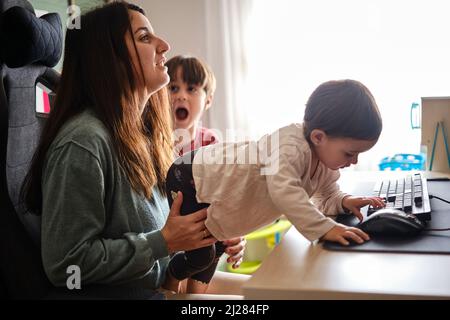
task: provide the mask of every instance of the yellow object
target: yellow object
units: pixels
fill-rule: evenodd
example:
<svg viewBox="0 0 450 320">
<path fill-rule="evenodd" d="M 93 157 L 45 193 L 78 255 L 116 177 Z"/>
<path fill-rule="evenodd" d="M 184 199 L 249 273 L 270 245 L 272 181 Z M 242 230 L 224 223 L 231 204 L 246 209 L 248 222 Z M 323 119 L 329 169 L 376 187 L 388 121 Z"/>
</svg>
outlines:
<svg viewBox="0 0 450 320">
<path fill-rule="evenodd" d="M 290 228 L 291 224 L 288 220 L 284 219 L 281 219 L 269 225 L 255 231 L 249 234 L 245 237 L 248 241 L 255 239 L 264 238 L 273 235 L 278 232 L 284 232 L 288 230 Z"/>
<path fill-rule="evenodd" d="M 257 270 L 263 260 L 272 249 L 280 242 L 282 237 L 287 231 L 291 227 L 291 223 L 285 219 L 279 219 L 274 223 L 259 229 L 251 233 L 246 236 L 247 244 L 244 253 L 243 261 L 238 269 L 233 269 L 231 264 L 227 264 L 227 271 L 235 273 L 250 274 Z"/>
<path fill-rule="evenodd" d="M 245 261 L 241 263 L 241 264 L 238 269 L 233 269 L 231 264 L 228 264 L 227 267 L 227 271 L 232 273 L 247 274 L 252 274 L 258 269 L 261 264 L 261 262 L 259 261 Z"/>
<path fill-rule="evenodd" d="M 264 227 L 253 232 L 249 234 L 245 237 L 247 241 L 247 245 L 244 254 L 244 261 L 262 261 L 273 248 L 280 242 L 282 237 L 286 231 L 290 228 L 291 224 L 288 220 L 284 219 L 280 219 L 272 224 Z"/>
</svg>

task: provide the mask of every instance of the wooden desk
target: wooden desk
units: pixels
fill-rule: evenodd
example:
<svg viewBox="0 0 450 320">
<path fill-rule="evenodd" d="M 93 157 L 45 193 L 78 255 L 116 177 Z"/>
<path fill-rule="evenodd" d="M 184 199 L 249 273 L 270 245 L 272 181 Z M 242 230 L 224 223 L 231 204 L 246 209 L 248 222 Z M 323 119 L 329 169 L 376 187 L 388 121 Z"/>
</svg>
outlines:
<svg viewBox="0 0 450 320">
<path fill-rule="evenodd" d="M 320 242 L 311 243 L 299 233 L 295 228 L 291 228 L 280 243 L 263 262 L 261 266 L 243 287 L 244 299 L 438 299 L 450 299 L 450 255 L 440 254 L 380 253 L 376 252 L 341 252 L 324 250 Z M 344 172 L 340 181 L 341 187 L 345 192 L 347 186 L 359 179 L 379 179 L 387 173 L 373 172 L 368 173 L 354 172 Z M 450 174 L 431 173 L 427 172 L 426 177 L 443 176 L 450 177 Z"/>
</svg>

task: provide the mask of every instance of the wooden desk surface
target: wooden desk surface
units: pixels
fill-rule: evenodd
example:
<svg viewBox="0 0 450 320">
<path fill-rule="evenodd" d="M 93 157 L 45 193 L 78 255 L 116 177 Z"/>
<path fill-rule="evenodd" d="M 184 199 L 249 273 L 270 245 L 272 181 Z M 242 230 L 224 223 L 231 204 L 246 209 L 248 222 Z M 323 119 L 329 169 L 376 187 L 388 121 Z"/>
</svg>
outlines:
<svg viewBox="0 0 450 320">
<path fill-rule="evenodd" d="M 383 253 L 375 252 L 341 252 L 324 250 L 320 242 L 311 243 L 298 232 L 295 228 L 291 228 L 285 236 L 281 243 L 272 251 L 252 277 L 243 287 L 245 299 L 438 299 L 450 299 L 450 255 L 440 254 Z M 380 175 L 387 174 L 378 172 L 363 173 L 359 172 L 344 172 L 340 184 L 344 191 L 346 183 L 354 182 L 358 179 L 380 179 Z M 430 173 L 426 172 L 426 177 L 443 176 L 450 177 L 449 174 Z"/>
</svg>

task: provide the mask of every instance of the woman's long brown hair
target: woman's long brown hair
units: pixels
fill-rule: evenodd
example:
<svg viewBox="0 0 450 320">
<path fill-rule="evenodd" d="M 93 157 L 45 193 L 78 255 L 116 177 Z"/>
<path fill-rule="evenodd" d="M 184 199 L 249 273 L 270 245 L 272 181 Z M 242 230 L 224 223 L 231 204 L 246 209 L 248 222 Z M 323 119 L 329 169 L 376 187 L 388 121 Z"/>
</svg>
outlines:
<svg viewBox="0 0 450 320">
<path fill-rule="evenodd" d="M 132 60 L 125 41 L 125 35 L 129 31 L 135 48 L 128 9 L 144 13 L 139 7 L 120 1 L 96 9 L 81 16 L 81 29 L 68 29 L 66 35 L 63 68 L 54 106 L 51 111 L 30 168 L 22 186 L 21 195 L 29 211 L 41 215 L 42 203 L 42 175 L 47 152 L 60 129 L 69 119 L 86 109 L 91 108 L 109 131 L 120 164 L 133 189 L 147 198 L 152 199 L 152 190 L 155 186 L 163 193 L 166 173 L 172 162 L 172 134 L 170 110 L 167 91 L 163 88 L 151 96 L 142 114 L 139 110 L 137 91 L 138 81 L 135 75 L 140 73 L 133 69 Z M 144 75 L 141 64 L 141 75 Z"/>
</svg>

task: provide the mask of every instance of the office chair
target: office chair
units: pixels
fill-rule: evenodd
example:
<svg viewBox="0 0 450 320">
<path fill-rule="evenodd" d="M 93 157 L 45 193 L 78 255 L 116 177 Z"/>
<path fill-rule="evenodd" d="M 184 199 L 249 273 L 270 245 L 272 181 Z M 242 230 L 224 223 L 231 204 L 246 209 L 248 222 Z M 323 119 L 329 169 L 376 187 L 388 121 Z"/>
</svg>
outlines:
<svg viewBox="0 0 450 320">
<path fill-rule="evenodd" d="M 38 217 L 26 212 L 19 200 L 20 189 L 38 142 L 45 119 L 36 113 L 36 84 L 41 83 L 52 91 L 56 91 L 56 87 L 59 80 L 59 74 L 51 68 L 56 65 L 62 54 L 62 27 L 59 15 L 55 13 L 50 13 L 37 18 L 31 4 L 24 0 L 0 0 L 0 83 L 0 262 L 0 291 L 11 299 L 35 299 L 44 298 L 50 291 L 52 287 L 43 269 L 40 251 L 40 221 Z"/>
</svg>

